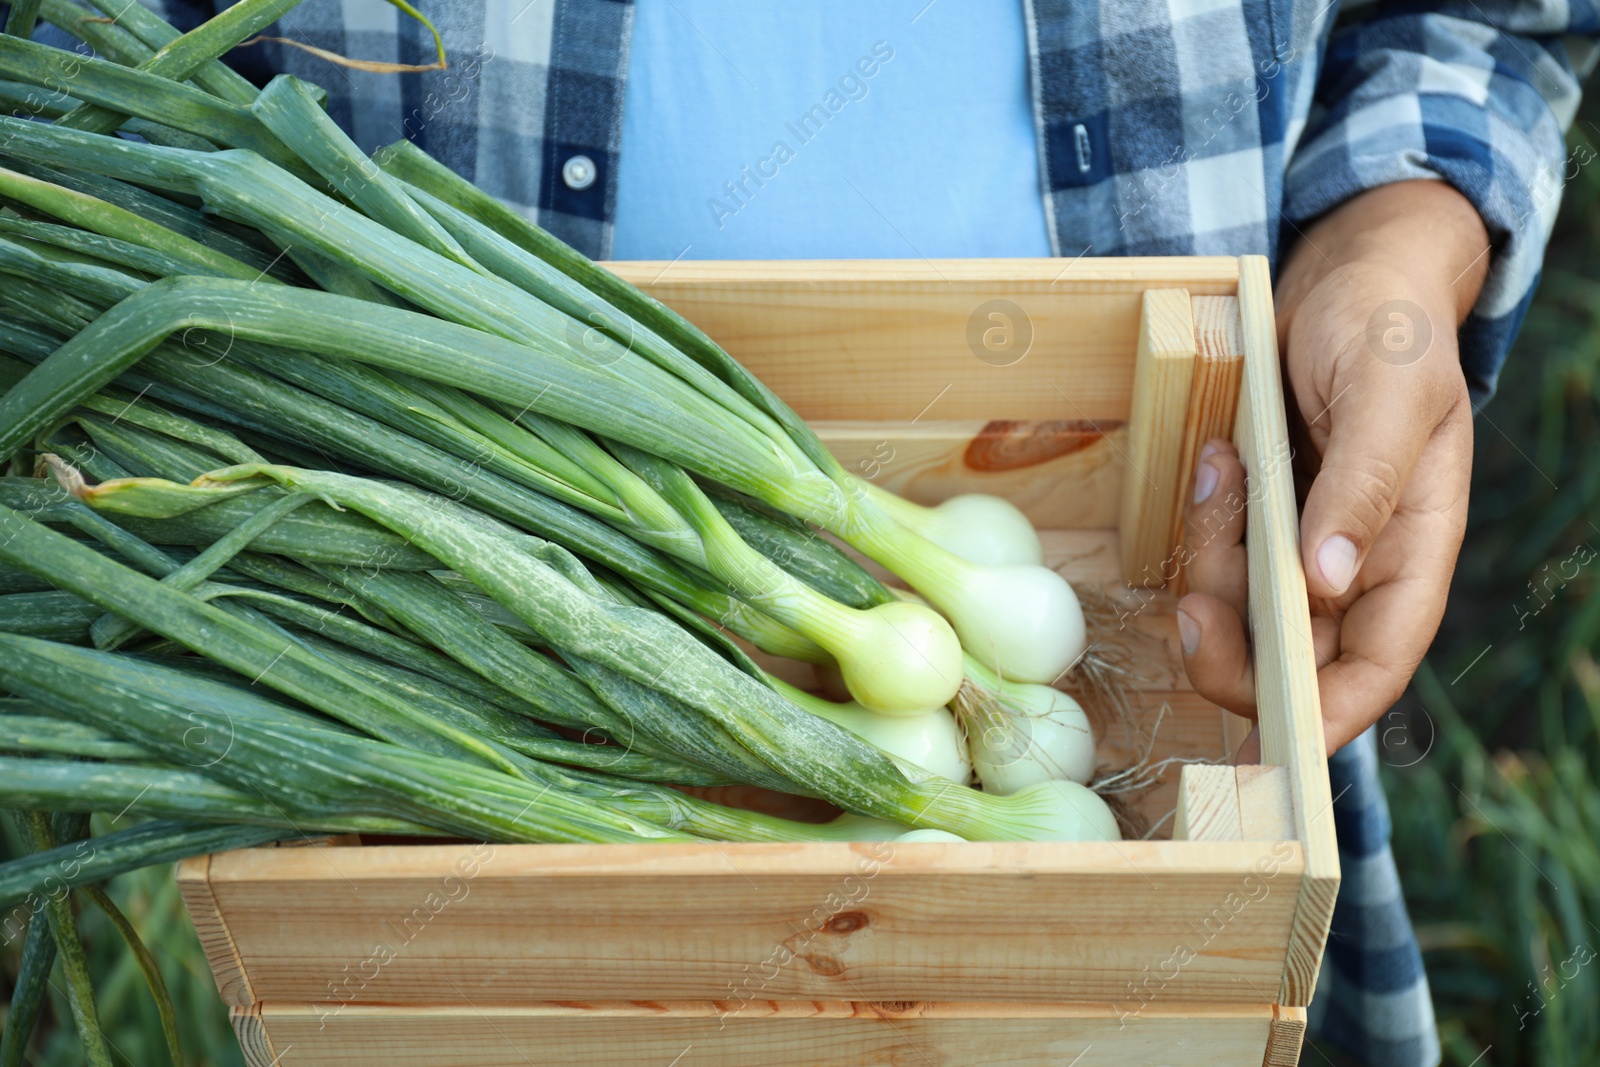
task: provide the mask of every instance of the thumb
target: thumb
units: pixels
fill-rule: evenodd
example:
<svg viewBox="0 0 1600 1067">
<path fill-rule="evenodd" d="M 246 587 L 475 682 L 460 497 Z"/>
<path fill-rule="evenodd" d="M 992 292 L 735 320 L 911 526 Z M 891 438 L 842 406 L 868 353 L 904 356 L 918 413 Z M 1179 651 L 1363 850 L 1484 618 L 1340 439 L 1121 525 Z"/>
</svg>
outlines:
<svg viewBox="0 0 1600 1067">
<path fill-rule="evenodd" d="M 1393 514 L 1423 448 L 1443 413 L 1435 413 L 1436 401 L 1418 382 L 1401 380 L 1405 369 L 1381 365 L 1383 369 L 1349 385 L 1325 414 L 1330 423 L 1328 443 L 1306 499 L 1301 522 L 1301 544 L 1309 594 L 1333 599 L 1348 590 L 1373 544 Z"/>
</svg>

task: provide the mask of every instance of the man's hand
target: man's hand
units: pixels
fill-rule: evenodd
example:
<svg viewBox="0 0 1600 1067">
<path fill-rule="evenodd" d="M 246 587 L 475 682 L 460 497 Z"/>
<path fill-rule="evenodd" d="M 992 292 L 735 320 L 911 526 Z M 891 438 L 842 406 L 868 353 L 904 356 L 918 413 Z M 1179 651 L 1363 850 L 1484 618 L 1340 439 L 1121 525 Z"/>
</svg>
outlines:
<svg viewBox="0 0 1600 1067">
<path fill-rule="evenodd" d="M 1303 498 L 1300 532 L 1327 745 L 1334 752 L 1374 723 L 1400 697 L 1438 628 L 1465 526 L 1472 454 L 1471 408 L 1457 352 L 1456 331 L 1478 294 L 1486 271 L 1488 239 L 1480 218 L 1465 198 L 1443 182 L 1416 181 L 1381 187 L 1350 200 L 1312 225 L 1288 256 L 1277 287 L 1276 302 L 1290 423 L 1299 473 L 1313 478 Z M 1254 717 L 1254 678 L 1246 629 L 1245 475 L 1236 450 L 1226 441 L 1208 443 L 1197 471 L 1188 524 L 1190 593 L 1180 602 L 1178 620 L 1188 674 L 1198 693 L 1233 711 Z"/>
</svg>

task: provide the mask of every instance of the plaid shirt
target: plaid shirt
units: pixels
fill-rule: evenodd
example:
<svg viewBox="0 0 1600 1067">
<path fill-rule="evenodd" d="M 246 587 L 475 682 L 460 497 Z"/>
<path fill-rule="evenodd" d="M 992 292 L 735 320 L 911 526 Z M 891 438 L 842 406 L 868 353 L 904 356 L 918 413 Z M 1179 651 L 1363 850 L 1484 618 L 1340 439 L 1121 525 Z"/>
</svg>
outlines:
<svg viewBox="0 0 1600 1067">
<path fill-rule="evenodd" d="M 1024 0 L 1044 204 L 1057 255 L 1278 254 L 1308 221 L 1364 189 L 1405 179 L 1443 178 L 1472 200 L 1492 237 L 1488 282 L 1461 332 L 1461 357 L 1475 400 L 1487 399 L 1528 304 L 1568 170 L 1563 132 L 1573 119 L 1598 20 L 1592 0 L 1338 6 L 1338 0 L 1255 0 L 1178 5 L 1088 0 Z M 447 44 L 449 70 L 397 77 L 341 69 L 280 45 L 237 51 L 230 61 L 260 79 L 283 69 L 328 87 L 330 112 L 367 151 L 404 136 L 595 259 L 608 255 L 632 10 L 627 0 L 431 0 L 423 5 Z M 1377 781 L 1374 731 L 1330 760 L 1344 877 L 1312 1017 L 1313 1031 L 1377 1067 L 1428 1067 L 1440 1054 L 1424 973 L 1390 853 L 1387 809 Z M 270 33 L 359 58 L 424 65 L 434 57 L 426 30 L 382 0 L 307 0 Z M 212 15 L 211 0 L 164 0 L 167 17 L 184 30 Z"/>
</svg>

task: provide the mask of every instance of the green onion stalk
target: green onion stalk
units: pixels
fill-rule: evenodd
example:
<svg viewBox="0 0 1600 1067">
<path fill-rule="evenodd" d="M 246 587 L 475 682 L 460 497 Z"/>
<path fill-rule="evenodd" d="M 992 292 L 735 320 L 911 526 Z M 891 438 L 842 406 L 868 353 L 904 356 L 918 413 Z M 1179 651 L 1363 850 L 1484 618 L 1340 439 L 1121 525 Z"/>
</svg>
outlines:
<svg viewBox="0 0 1600 1067">
<path fill-rule="evenodd" d="M 235 788 L 315 813 L 319 805 L 356 814 L 398 818 L 476 839 L 584 841 L 682 840 L 690 837 L 601 806 L 588 799 L 458 761 L 263 714 L 247 694 L 190 675 L 91 650 L 0 633 L 0 685 L 151 750 L 173 763 L 188 765 Z"/>
<path fill-rule="evenodd" d="M 1030 562 L 942 541 L 923 512 L 845 473 L 801 420 L 746 371 L 682 319 L 504 209 L 408 145 L 368 160 L 325 116 L 313 88 L 285 77 L 257 95 L 214 61 L 229 34 L 274 11 L 272 0 L 248 0 L 209 30 L 181 38 L 143 11 L 106 38 L 114 62 L 85 61 L 72 79 L 80 106 L 55 126 L 0 119 L 7 197 L 68 225 L 36 224 L 0 238 L 0 270 L 20 279 L 0 308 L 30 324 L 13 348 L 38 365 L 0 398 L 0 457 L 43 439 L 111 486 L 87 487 L 136 539 L 150 523 L 192 529 L 222 515 L 222 528 L 187 542 L 204 550 L 152 569 L 158 611 L 138 614 L 122 596 L 79 583 L 63 591 L 105 613 L 88 636 L 109 647 L 146 629 L 242 671 L 286 639 L 284 693 L 382 738 L 515 780 L 527 780 L 558 740 L 511 728 L 470 694 L 407 678 L 268 619 L 297 611 L 283 595 L 233 587 L 235 571 L 301 520 L 361 511 L 417 556 L 414 573 L 451 565 L 517 617 L 589 692 L 584 720 L 647 725 L 662 750 L 643 756 L 706 768 L 706 749 L 754 755 L 788 786 L 903 825 L 931 812 L 964 836 L 993 836 L 965 798 L 927 798 L 880 753 L 855 793 L 830 780 L 816 752 L 785 758 L 773 735 L 815 728 L 690 610 L 811 661 L 832 652 L 865 705 L 918 714 L 944 703 L 970 671 L 942 619 L 869 588 L 840 593 L 824 579 L 847 575 L 805 548 L 785 557 L 783 515 L 832 531 L 905 577 L 949 617 L 967 652 L 1008 680 L 1047 682 L 1075 659 L 1083 622 L 1069 587 Z M 372 494 L 367 507 L 284 504 L 239 470 L 293 481 L 326 476 L 296 468 L 326 449 L 293 424 L 305 395 L 325 398 L 329 424 L 350 420 L 352 407 L 392 433 L 380 449 L 315 431 L 367 470 L 398 476 L 472 505 L 474 512 L 401 488 L 353 478 L 335 488 Z M 644 632 L 610 648 L 582 628 L 551 628 L 550 600 L 592 607 L 591 622 L 648 618 L 709 673 L 687 692 L 635 669 Z M 121 426 L 105 411 L 73 409 L 118 378 L 133 387 L 153 368 L 163 395 L 251 436 L 225 448 L 177 424 Z M 484 515 L 539 533 L 554 504 L 567 533 L 579 512 L 613 535 L 607 548 L 632 586 L 598 583 L 554 546 L 500 528 Z M 0 41 L 0 74 L 37 85 L 60 80 L 62 54 L 21 41 Z M 366 616 L 394 622 L 388 610 L 327 570 L 362 566 L 348 557 L 320 560 L 291 542 L 285 556 L 345 590 Z M 398 513 L 370 514 L 391 492 L 440 505 L 446 520 L 421 541 Z M 548 574 L 473 569 L 437 549 L 494 542 L 507 559 L 537 562 Z M 207 365 L 240 364 L 225 404 L 187 375 L 202 341 Z M 211 457 L 245 465 L 191 488 L 123 476 L 209 469 Z M 133 120 L 175 133 L 164 147 L 104 136 Z M 61 548 L 28 535 L 23 540 L 40 574 L 67 560 Z M 262 274 L 257 262 L 276 248 L 301 270 Z M 728 490 L 781 516 L 766 528 Z M 51 301 L 14 295 L 47 276 Z M 835 729 L 817 738 L 823 755 L 842 744 Z M 748 706 L 711 692 L 724 679 Z M 702 724 L 663 738 L 667 721 Z M 892 618 L 896 625 L 868 631 L 861 620 Z M 278 285 L 311 279 L 327 293 Z M 406 694 L 384 701 L 384 679 Z M 148 286 L 128 271 L 165 276 Z"/>
<path fill-rule="evenodd" d="M 615 364 L 599 366 L 567 339 L 573 319 L 528 293 L 405 238 L 308 187 L 289 173 L 237 152 L 200 153 L 82 137 L 71 130 L 10 131 L 13 153 L 35 162 L 131 173 L 157 187 L 200 196 L 219 213 L 310 245 L 433 314 L 474 329 L 484 359 L 389 367 L 497 397 L 651 452 L 832 530 L 907 578 L 952 619 L 973 654 L 995 658 L 1009 676 L 1048 682 L 1073 662 L 1081 645 L 1081 612 L 1064 581 L 1044 570 L 1020 565 L 981 568 L 902 530 L 863 494 L 840 482 L 843 469 L 821 470 L 803 450 L 773 430 L 773 419 L 719 380 L 710 386 L 705 369 L 672 350 L 623 353 Z M 187 320 L 277 343 L 360 359 L 347 345 L 255 335 L 239 299 L 229 299 L 229 313 L 210 320 L 199 293 L 185 292 L 186 306 L 200 312 Z M 199 284 L 199 278 L 156 284 L 130 299 L 160 305 L 160 286 Z M 268 219 L 266 203 L 293 215 Z M 938 664 L 944 677 L 958 674 L 954 664 Z M 494 334 L 512 347 L 487 344 Z M 508 371 L 520 382 L 508 388 Z M 543 358 L 529 360 L 530 347 Z"/>
<path fill-rule="evenodd" d="M 416 482 L 561 543 L 641 584 L 713 619 L 772 654 L 815 660 L 827 658 L 817 646 L 715 585 L 711 579 L 674 564 L 611 527 L 562 504 L 559 495 L 503 477 L 474 449 L 443 450 L 444 420 L 418 419 L 419 425 L 439 429 L 431 444 L 357 413 L 364 412 L 398 423 L 426 402 L 360 365 L 322 362 L 229 338 L 227 359 L 216 359 L 167 343 L 146 355 L 140 369 L 154 377 L 158 395 L 168 394 L 179 383 L 202 390 L 235 420 L 292 436 L 317 450 Z M 17 250 L 14 267 L 62 283 L 84 279 L 64 273 L 59 266 Z M 0 340 L 24 359 L 42 361 L 55 347 L 48 338 L 35 345 L 21 332 Z M 138 286 L 126 279 L 101 285 L 100 296 L 113 302 Z M 276 378 L 242 365 L 243 356 L 274 371 Z M 90 430 L 109 436 L 117 431 L 101 425 Z M 5 268 L 5 243 L 0 240 L 0 270 Z"/>
<path fill-rule="evenodd" d="M 651 331 L 718 376 L 777 423 L 838 491 L 818 507 L 781 507 L 835 533 L 906 580 L 951 619 L 967 650 L 1007 677 L 1038 683 L 1050 683 L 1077 661 L 1085 644 L 1081 606 L 1063 578 L 1042 566 L 1043 553 L 1030 523 L 1015 507 L 996 498 L 978 495 L 961 496 L 933 510 L 914 505 L 844 469 L 800 416 L 711 339 L 670 308 L 597 265 L 445 168 L 406 140 L 378 152 L 379 166 L 426 194 L 423 204 L 445 204 L 453 214 L 439 213 L 442 221 L 465 229 L 468 220 L 588 289 L 584 320 L 624 326 L 613 330 L 615 344 L 626 346 L 643 331 Z"/>
<path fill-rule="evenodd" d="M 360 513 L 405 537 L 478 585 L 558 649 L 602 666 L 641 687 L 667 689 L 676 700 L 733 733 L 750 751 L 797 784 L 849 811 L 914 826 L 943 829 L 966 839 L 1030 839 L 1042 837 L 1115 836 L 1114 821 L 1098 797 L 1075 783 L 1053 782 L 1007 797 L 987 796 L 929 774 L 913 782 L 886 755 L 849 732 L 793 706 L 766 685 L 739 670 L 663 616 L 591 595 L 562 572 L 582 565 L 558 547 L 496 530 L 455 504 L 408 487 L 336 474 L 255 464 L 218 470 L 187 487 L 162 485 L 151 479 L 97 485 L 91 503 L 104 510 L 170 509 L 193 504 L 191 491 L 157 499 L 175 490 L 230 492 L 278 484 Z"/>
</svg>

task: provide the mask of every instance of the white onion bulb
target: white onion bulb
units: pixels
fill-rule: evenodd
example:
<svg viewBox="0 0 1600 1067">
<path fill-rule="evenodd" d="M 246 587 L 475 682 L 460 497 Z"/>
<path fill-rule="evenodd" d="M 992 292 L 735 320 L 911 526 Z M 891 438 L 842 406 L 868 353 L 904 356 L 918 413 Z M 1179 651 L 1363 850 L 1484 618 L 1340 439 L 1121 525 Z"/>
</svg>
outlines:
<svg viewBox="0 0 1600 1067">
<path fill-rule="evenodd" d="M 851 632 L 840 640 L 820 640 L 835 657 L 848 690 L 864 706 L 884 715 L 913 714 L 949 703 L 961 685 L 961 647 L 954 629 L 934 611 L 919 604 L 896 602 L 850 613 Z"/>
<path fill-rule="evenodd" d="M 1087 787 L 1071 781 L 1050 781 L 1036 784 L 1004 799 L 1015 804 L 1006 823 L 1013 832 L 1027 830 L 1018 837 L 1025 840 L 1099 841 L 1120 841 L 1121 835 L 1115 816 L 1103 800 Z"/>
<path fill-rule="evenodd" d="M 898 523 L 961 558 L 985 565 L 1012 564 L 1042 564 L 1044 559 L 1042 547 L 1032 523 L 1018 507 L 1001 497 L 980 493 L 960 494 L 932 507 L 917 504 L 862 478 L 868 496 Z"/>
<path fill-rule="evenodd" d="M 956 572 L 955 579 L 932 587 L 926 582 L 916 588 L 949 618 L 966 651 L 1007 679 L 1042 684 L 1052 683 L 1080 658 L 1086 646 L 1086 624 L 1080 603 L 1069 583 L 1056 572 L 1045 567 L 1018 564 L 983 566 L 968 564 Z"/>
<path fill-rule="evenodd" d="M 1006 499 L 986 494 L 964 494 L 953 497 L 934 507 L 924 509 L 921 520 L 914 528 L 926 538 L 967 561 L 988 565 L 1017 564 L 1041 565 L 1044 559 L 1043 550 L 1035 528 L 1022 511 Z"/>
<path fill-rule="evenodd" d="M 1010 794 L 1046 780 L 1068 780 L 1087 785 L 1094 773 L 1096 756 L 1095 739 L 1086 714 L 1074 698 L 1051 687 L 1025 683 L 1006 683 L 992 700 L 962 701 L 974 767 L 986 793 Z"/>
<path fill-rule="evenodd" d="M 909 843 L 922 842 L 965 842 L 964 838 L 944 830 L 927 828 L 914 830 L 904 833 L 893 839 L 896 842 L 905 842 Z"/>
<path fill-rule="evenodd" d="M 887 715 L 874 712 L 857 703 L 837 703 L 819 698 L 773 678 L 772 685 L 791 702 L 851 732 L 888 755 L 915 779 L 930 774 L 964 785 L 971 779 L 972 768 L 959 726 L 953 713 L 945 707 L 936 707 L 911 715 Z"/>
</svg>

